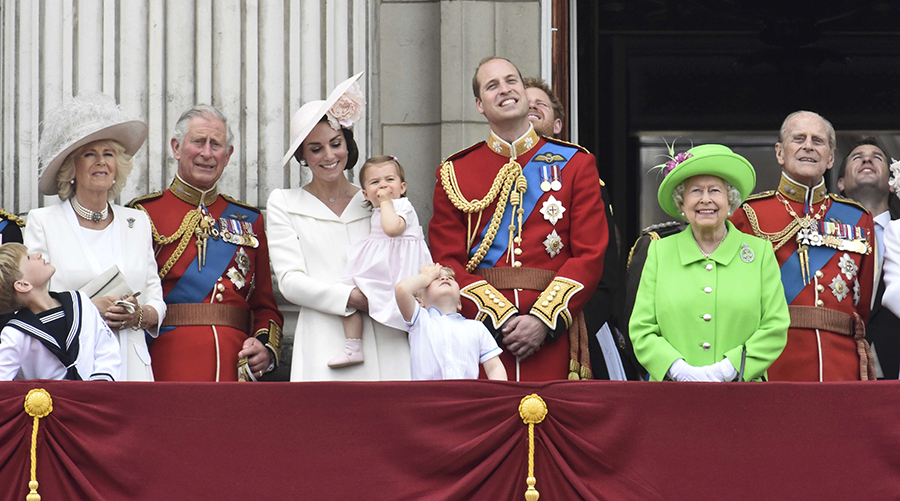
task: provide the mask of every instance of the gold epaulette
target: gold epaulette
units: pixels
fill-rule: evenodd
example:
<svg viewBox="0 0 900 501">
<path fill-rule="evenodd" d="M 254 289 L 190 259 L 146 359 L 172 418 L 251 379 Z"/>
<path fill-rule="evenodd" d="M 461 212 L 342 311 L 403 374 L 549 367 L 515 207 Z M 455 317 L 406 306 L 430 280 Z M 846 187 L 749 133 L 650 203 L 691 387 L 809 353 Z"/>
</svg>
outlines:
<svg viewBox="0 0 900 501">
<path fill-rule="evenodd" d="M 260 212 L 259 208 L 236 199 L 232 197 L 225 194 L 219 193 L 223 198 L 229 202 L 239 206 L 257 213 L 261 213 Z"/>
<path fill-rule="evenodd" d="M 548 137 L 544 136 L 547 141 L 557 144 L 573 147 L 584 153 L 591 153 L 587 149 L 580 145 L 562 140 L 557 138 Z"/>
<path fill-rule="evenodd" d="M 164 190 L 160 190 L 155 192 L 142 196 L 135 198 L 126 204 L 126 207 L 135 208 L 136 204 L 142 203 L 159 198 L 164 194 Z"/>
<path fill-rule="evenodd" d="M 460 150 L 444 159 L 441 164 L 443 164 L 449 161 L 452 161 L 462 157 L 469 153 L 471 151 L 485 144 L 485 141 L 481 141 L 474 144 L 464 149 Z"/>
<path fill-rule="evenodd" d="M 278 366 L 280 364 L 281 346 L 283 335 L 281 327 L 273 321 L 270 320 L 268 329 L 259 329 L 253 336 L 257 338 L 267 347 L 272 351 L 275 357 L 275 365 Z"/>
<path fill-rule="evenodd" d="M 829 195 L 834 201 L 848 204 L 856 207 L 862 210 L 866 213 L 871 213 L 865 207 L 855 200 L 839 195 L 840 194 L 829 193 Z"/>
<path fill-rule="evenodd" d="M 4 217 L 9 221 L 14 223 L 20 227 L 25 227 L 25 221 L 14 214 L 8 212 L 0 208 L 0 216 Z"/>
<path fill-rule="evenodd" d="M 557 276 L 553 280 L 537 299 L 529 313 L 534 314 L 552 330 L 556 330 L 561 319 L 564 327 L 568 328 L 572 323 L 572 315 L 568 308 L 568 303 L 572 296 L 584 288 L 583 284 L 571 279 Z"/>
<path fill-rule="evenodd" d="M 502 324 L 516 313 L 517 309 L 513 303 L 503 296 L 503 294 L 485 280 L 481 280 L 465 287 L 460 290 L 460 295 L 473 301 L 478 306 L 479 312 L 476 319 L 483 322 L 490 317 L 494 329 L 499 329 Z"/>
<path fill-rule="evenodd" d="M 775 195 L 777 190 L 769 190 L 749 195 L 745 201 L 745 202 L 749 202 L 749 201 L 767 198 Z"/>
</svg>

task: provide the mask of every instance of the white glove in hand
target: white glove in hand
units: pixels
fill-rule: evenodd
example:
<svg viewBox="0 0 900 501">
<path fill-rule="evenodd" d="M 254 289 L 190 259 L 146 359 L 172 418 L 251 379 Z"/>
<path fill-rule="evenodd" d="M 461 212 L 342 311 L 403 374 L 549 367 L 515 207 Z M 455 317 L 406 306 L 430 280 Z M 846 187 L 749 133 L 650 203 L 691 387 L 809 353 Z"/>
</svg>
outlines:
<svg viewBox="0 0 900 501">
<path fill-rule="evenodd" d="M 690 365 L 682 359 L 678 359 L 673 363 L 668 372 L 669 377 L 676 381 L 691 382 L 706 382 L 717 381 L 717 379 L 712 379 L 706 369 L 713 366 L 697 367 Z"/>
<path fill-rule="evenodd" d="M 724 359 L 711 366 L 716 368 L 721 379 L 717 379 L 718 381 L 727 382 L 733 381 L 738 377 L 738 373 L 734 366 L 728 358 L 724 358 Z"/>
</svg>

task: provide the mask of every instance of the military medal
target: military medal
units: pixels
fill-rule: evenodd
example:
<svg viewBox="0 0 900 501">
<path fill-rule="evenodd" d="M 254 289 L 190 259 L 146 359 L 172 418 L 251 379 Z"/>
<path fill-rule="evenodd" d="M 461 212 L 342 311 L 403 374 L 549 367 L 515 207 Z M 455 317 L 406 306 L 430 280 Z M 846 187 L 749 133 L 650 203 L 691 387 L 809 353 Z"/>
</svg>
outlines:
<svg viewBox="0 0 900 501">
<path fill-rule="evenodd" d="M 250 260 L 243 248 L 238 250 L 235 256 L 235 261 L 239 269 L 244 276 L 250 271 Z"/>
<path fill-rule="evenodd" d="M 234 285 L 236 289 L 240 290 L 246 283 L 245 277 L 234 267 L 228 269 L 226 275 L 231 281 Z"/>
<path fill-rule="evenodd" d="M 845 276 L 847 280 L 853 280 L 856 275 L 858 271 L 858 267 L 854 260 L 846 253 L 844 253 L 839 260 L 838 266 Z"/>
<path fill-rule="evenodd" d="M 849 289 L 846 283 L 843 279 L 840 275 L 835 276 L 829 286 L 832 290 L 833 295 L 837 298 L 838 302 L 842 301 L 849 293 Z"/>
<path fill-rule="evenodd" d="M 545 249 L 550 256 L 552 258 L 559 254 L 564 245 L 561 241 L 560 237 L 554 229 L 547 237 L 544 241 Z"/>
<path fill-rule="evenodd" d="M 559 191 L 562 187 L 560 179 L 560 169 L 558 165 L 553 165 L 551 168 L 551 179 L 552 177 L 551 186 L 552 191 Z"/>
<path fill-rule="evenodd" d="M 551 190 L 550 166 L 545 165 L 540 166 L 541 172 L 541 180 L 540 187 L 543 192 L 547 192 Z"/>
<path fill-rule="evenodd" d="M 550 221 L 553 226 L 563 217 L 563 213 L 566 211 L 561 202 L 556 199 L 553 195 L 550 195 L 549 199 L 543 202 L 543 206 L 540 211 L 546 220 Z"/>
<path fill-rule="evenodd" d="M 127 221 L 129 229 L 134 228 L 135 218 L 127 218 Z"/>
</svg>

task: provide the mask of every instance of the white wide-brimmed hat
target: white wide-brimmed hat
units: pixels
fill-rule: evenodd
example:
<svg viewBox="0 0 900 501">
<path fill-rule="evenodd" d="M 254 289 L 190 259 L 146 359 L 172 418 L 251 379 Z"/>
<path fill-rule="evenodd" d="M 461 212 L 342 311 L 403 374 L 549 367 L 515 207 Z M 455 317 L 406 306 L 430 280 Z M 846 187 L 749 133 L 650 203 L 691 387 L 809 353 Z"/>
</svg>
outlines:
<svg viewBox="0 0 900 501">
<path fill-rule="evenodd" d="M 61 165 L 71 153 L 80 147 L 97 140 L 114 140 L 123 145 L 126 155 L 133 156 L 146 140 L 148 135 L 148 127 L 145 123 L 130 116 L 120 109 L 113 98 L 105 94 L 91 91 L 80 94 L 48 113 L 44 120 L 39 149 L 40 153 L 41 171 L 38 190 L 45 195 L 58 195 L 57 175 Z"/>
<path fill-rule="evenodd" d="M 338 130 L 342 127 L 351 128 L 354 123 L 363 117 L 365 100 L 358 86 L 353 86 L 362 75 L 362 71 L 339 84 L 330 94 L 326 100 L 317 100 L 306 103 L 293 115 L 291 122 L 291 145 L 283 157 L 282 166 L 286 166 L 302 143 L 323 116 L 327 115 L 332 128 Z"/>
</svg>

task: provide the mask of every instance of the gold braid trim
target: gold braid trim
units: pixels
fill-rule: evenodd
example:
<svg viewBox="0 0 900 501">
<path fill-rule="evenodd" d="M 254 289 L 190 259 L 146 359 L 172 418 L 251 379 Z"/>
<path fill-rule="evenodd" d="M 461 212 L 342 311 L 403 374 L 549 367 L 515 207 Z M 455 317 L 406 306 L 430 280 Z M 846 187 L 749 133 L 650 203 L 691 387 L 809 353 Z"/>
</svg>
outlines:
<svg viewBox="0 0 900 501">
<path fill-rule="evenodd" d="M 451 203 L 460 211 L 467 214 L 483 211 L 496 198 L 497 204 L 486 234 L 476 252 L 466 265 L 466 270 L 471 273 L 483 259 L 491 245 L 495 237 L 506 208 L 506 204 L 515 181 L 521 175 L 522 167 L 513 158 L 502 167 L 496 176 L 486 196 L 480 200 L 470 201 L 463 196 L 458 185 L 452 161 L 445 162 L 441 168 L 441 179 L 443 188 Z M 472 234 L 466 236 L 468 241 L 472 241 Z M 478 230 L 470 227 L 469 233 Z"/>
<path fill-rule="evenodd" d="M 170 236 L 166 237 L 160 234 L 156 228 L 146 209 L 140 204 L 135 204 L 135 208 L 139 209 L 147 213 L 149 218 L 154 241 L 158 247 L 158 249 L 175 241 L 176 239 L 181 238 L 181 240 L 176 248 L 165 264 L 159 271 L 159 278 L 163 279 L 182 255 L 200 222 L 202 218 L 199 209 L 193 209 L 187 212 L 178 230 Z"/>
<path fill-rule="evenodd" d="M 757 217 L 755 212 L 750 205 L 746 204 L 742 205 L 755 236 L 769 241 L 774 244 L 774 251 L 776 251 L 794 236 L 801 228 L 801 224 L 800 220 L 796 218 L 782 230 L 776 233 L 769 233 L 765 232 L 760 229 Z"/>
</svg>

